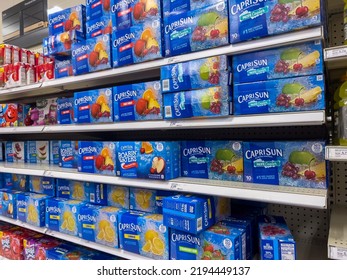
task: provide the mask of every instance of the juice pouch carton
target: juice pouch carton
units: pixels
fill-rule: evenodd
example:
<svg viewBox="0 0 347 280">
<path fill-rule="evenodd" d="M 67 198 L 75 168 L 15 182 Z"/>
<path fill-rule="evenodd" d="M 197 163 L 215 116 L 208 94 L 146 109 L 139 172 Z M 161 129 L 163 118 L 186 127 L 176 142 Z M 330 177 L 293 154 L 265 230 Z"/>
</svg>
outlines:
<svg viewBox="0 0 347 280">
<path fill-rule="evenodd" d="M 63 260 L 67 258 L 65 256 L 68 254 L 72 254 L 72 253 L 75 248 L 73 244 L 67 243 L 63 243 L 55 247 L 47 249 L 46 252 L 46 260 Z M 74 255 L 76 256 L 77 254 L 75 253 Z"/>
<path fill-rule="evenodd" d="M 50 155 L 49 146 L 49 141 L 27 141 L 27 153 L 28 151 L 27 158 L 27 163 L 44 164 L 49 164 L 49 153 Z"/>
<path fill-rule="evenodd" d="M 130 208 L 129 203 L 129 187 L 125 187 L 114 185 L 107 185 L 107 205 L 119 208 L 128 209 Z"/>
<path fill-rule="evenodd" d="M 253 243 L 252 228 L 251 219 L 244 218 L 232 216 L 230 216 L 226 218 L 219 222 L 220 225 L 236 228 L 243 229 L 245 232 L 243 236 L 242 234 L 242 238 L 245 238 L 245 254 L 244 254 L 248 260 L 252 259 L 253 257 Z M 242 250 L 244 249 L 242 246 Z"/>
<path fill-rule="evenodd" d="M 7 44 L 0 44 L 0 65 L 11 64 L 12 62 L 12 46 Z"/>
<path fill-rule="evenodd" d="M 29 177 L 28 175 L 16 174 L 11 174 L 12 180 L 12 188 L 15 190 L 22 191 L 24 192 L 29 190 Z"/>
<path fill-rule="evenodd" d="M 65 201 L 60 201 L 59 203 L 59 207 L 61 210 L 61 214 L 59 222 L 59 232 L 65 233 L 71 235 L 78 236 L 79 232 L 78 231 L 78 214 L 80 210 L 79 209 L 87 203 L 75 200 L 67 200 Z"/>
<path fill-rule="evenodd" d="M 211 179 L 233 181 L 243 181 L 243 155 L 242 142 L 236 141 L 181 141 L 181 176 L 186 177 Z"/>
<path fill-rule="evenodd" d="M 127 29 L 122 30 L 118 31 L 113 31 L 112 37 L 113 39 L 113 66 L 114 68 L 122 66 L 129 65 L 136 63 L 140 63 L 146 61 L 157 59 L 163 57 L 162 46 L 161 24 L 160 20 L 153 20 L 153 21 L 140 25 L 133 26 Z"/>
<path fill-rule="evenodd" d="M 90 241 L 95 242 L 95 233 L 97 214 L 97 209 L 101 206 L 90 205 L 92 204 L 87 204 L 79 208 L 78 216 L 78 224 L 77 222 L 78 230 L 78 236 L 86 240 Z"/>
<path fill-rule="evenodd" d="M 100 205 L 106 205 L 107 203 L 107 185 L 99 183 L 82 182 L 78 181 L 70 181 L 69 187 L 70 189 L 70 199 L 73 199 Z"/>
<path fill-rule="evenodd" d="M 324 110 L 325 108 L 325 87 L 323 75 L 318 75 L 316 76 L 312 76 L 282 79 L 258 82 L 238 84 L 234 84 L 233 96 L 234 112 L 235 115 L 271 113 L 299 111 Z"/>
<path fill-rule="evenodd" d="M 199 247 L 198 259 L 203 260 L 240 260 L 240 238 L 238 234 L 234 232 L 228 227 L 219 225 L 215 225 L 200 234 L 201 239 L 202 247 Z"/>
<path fill-rule="evenodd" d="M 162 210 L 163 198 L 167 196 L 171 196 L 175 193 L 171 191 L 153 190 L 137 188 L 130 188 L 130 210 L 133 210 L 154 213 L 162 213 Z"/>
<path fill-rule="evenodd" d="M 21 49 L 17 46 L 12 46 L 12 63 L 14 64 L 19 62 L 23 62 L 20 59 L 20 51 Z"/>
<path fill-rule="evenodd" d="M 54 141 L 49 141 L 49 163 L 53 165 L 59 165 L 59 157 L 60 141 L 56 140 L 52 140 Z"/>
<path fill-rule="evenodd" d="M 23 239 L 24 255 L 24 259 L 27 260 L 46 260 L 46 250 L 60 245 L 61 243 L 59 240 L 49 236 L 42 236 L 40 237 L 35 237 L 27 238 Z"/>
<path fill-rule="evenodd" d="M 103 245 L 115 248 L 119 248 L 118 237 L 118 214 L 122 211 L 120 208 L 103 206 L 96 210 L 97 214 L 95 232 L 96 239 L 95 242 Z"/>
<path fill-rule="evenodd" d="M 133 253 L 140 254 L 140 241 L 141 227 L 138 223 L 138 218 L 145 215 L 145 213 L 136 211 L 120 211 L 118 214 L 118 226 L 119 244 L 119 248 Z"/>
<path fill-rule="evenodd" d="M 25 64 L 26 80 L 26 84 L 28 85 L 36 83 L 36 70 L 34 65 L 31 65 L 27 63 Z"/>
<path fill-rule="evenodd" d="M 67 31 L 74 30 L 79 30 L 82 34 L 85 33 L 86 10 L 84 5 L 79 5 L 48 15 L 48 21 L 49 35 L 55 35 Z"/>
<path fill-rule="evenodd" d="M 228 14 L 227 1 L 222 1 L 209 6 L 205 6 L 199 9 L 185 12 L 175 12 L 171 15 L 164 18 L 165 57 L 178 55 L 225 45 L 229 43 Z"/>
<path fill-rule="evenodd" d="M 176 92 L 218 86 L 229 85 L 229 78 L 230 78 L 228 57 L 224 55 L 218 56 L 195 60 L 167 65 L 161 67 L 161 80 L 163 93 L 172 92 Z"/>
<path fill-rule="evenodd" d="M 116 155 L 115 146 L 115 142 L 97 142 L 79 141 L 78 158 L 78 171 L 83 172 L 95 173 L 100 174 L 110 175 L 114 174 L 115 166 L 115 153 Z"/>
<path fill-rule="evenodd" d="M 56 79 L 63 78 L 71 76 L 73 76 L 73 72 L 72 63 L 71 57 L 65 57 L 61 56 L 61 57 L 56 56 L 55 61 L 55 73 L 54 75 Z"/>
<path fill-rule="evenodd" d="M 41 194 L 37 194 L 31 193 L 26 196 L 27 206 L 27 217 L 26 222 L 29 224 L 39 227 L 44 227 L 45 225 L 46 200 L 49 196 Z"/>
<path fill-rule="evenodd" d="M 163 95 L 164 115 L 164 119 L 175 119 L 199 117 L 214 117 L 227 116 L 231 110 L 232 106 L 230 106 L 231 96 L 230 92 L 232 90 L 229 86 L 217 87 L 213 87 L 189 91 L 184 91 L 173 93 L 167 93 Z"/>
<path fill-rule="evenodd" d="M 179 194 L 174 196 L 168 197 L 163 198 L 163 207 L 164 225 L 174 229 L 180 230 L 188 233 L 197 234 L 213 225 L 215 222 L 215 209 L 214 198 L 210 196 L 181 195 Z"/>
<path fill-rule="evenodd" d="M 2 215 L 13 219 L 17 219 L 17 206 L 16 208 L 17 202 L 17 197 L 21 192 L 19 191 L 2 189 L 0 194 L 2 195 L 2 200 L 1 198 L 2 206 Z"/>
<path fill-rule="evenodd" d="M 32 192 L 49 195 L 50 196 L 55 196 L 55 178 L 48 177 L 34 176 L 30 176 L 29 183 L 29 188 L 30 192 Z"/>
<path fill-rule="evenodd" d="M 229 0 L 229 11 L 230 33 L 230 43 L 234 43 L 287 32 L 312 26 L 318 25 L 322 23 L 321 8 L 321 0 L 306 0 L 302 1 L 298 0 L 290 1 L 279 1 L 249 2 L 242 0 Z"/>
<path fill-rule="evenodd" d="M 55 197 L 48 197 L 46 201 L 45 223 L 45 226 L 50 229 L 55 231 L 59 231 L 59 226 L 61 218 L 62 219 L 61 215 L 62 211 L 62 208 L 60 208 L 59 203 L 64 203 L 67 199 Z"/>
<path fill-rule="evenodd" d="M 79 43 L 73 48 L 72 52 L 72 56 L 73 74 L 76 75 L 84 74 L 88 73 L 107 69 L 112 67 L 111 46 L 111 37 L 108 33 L 104 35 L 88 39 L 84 42 Z"/>
<path fill-rule="evenodd" d="M 178 142 L 116 142 L 116 175 L 121 177 L 132 178 L 152 179 L 157 180 L 169 180 L 178 177 L 180 172 L 179 159 L 179 146 Z"/>
<path fill-rule="evenodd" d="M 83 34 L 75 30 L 67 31 L 46 37 L 44 38 L 42 43 L 43 45 L 43 54 L 47 56 L 50 55 L 56 56 L 61 60 L 67 59 L 72 55 L 72 51 L 76 48 L 78 44 L 84 42 L 85 38 Z M 42 63 L 45 64 L 47 63 Z"/>
<path fill-rule="evenodd" d="M 259 229 L 260 247 L 261 259 L 264 260 L 296 260 L 296 243 L 283 217 L 277 216 L 261 216 L 258 218 L 259 224 L 258 223 Z"/>
<path fill-rule="evenodd" d="M 233 56 L 233 75 L 234 83 L 246 83 L 251 82 L 293 77 L 301 76 L 323 74 L 323 64 L 322 45 L 321 41 L 314 41 L 295 45 L 272 49 L 244 54 Z"/>
<path fill-rule="evenodd" d="M 26 85 L 26 77 L 25 64 L 23 63 L 17 63 L 13 64 L 8 64 L 4 65 L 4 87 L 7 88 L 17 87 Z"/>
<path fill-rule="evenodd" d="M 61 125 L 68 124 L 72 124 L 74 120 L 74 98 L 72 97 L 70 98 L 58 98 L 57 102 L 58 118 L 58 124 L 63 124 Z"/>
<path fill-rule="evenodd" d="M 51 98 L 49 99 L 40 99 L 36 101 L 36 107 L 32 108 L 31 109 L 28 114 L 30 117 L 31 121 L 31 125 L 35 126 L 42 125 L 53 125 L 57 124 L 57 98 Z"/>
<path fill-rule="evenodd" d="M 163 1 L 163 12 L 164 16 L 168 16 L 172 14 L 174 12 L 182 12 L 191 11 L 215 4 L 217 2 L 222 2 L 225 0 L 172 0 L 170 1 Z"/>
<path fill-rule="evenodd" d="M 113 88 L 113 101 L 114 121 L 135 121 L 161 119 L 163 118 L 162 113 L 162 100 L 161 85 L 159 81 L 153 81 L 155 82 L 150 82 L 128 85 L 117 86 Z"/>
<path fill-rule="evenodd" d="M 112 96 L 112 88 L 102 88 L 104 89 L 93 90 L 81 92 L 75 92 L 74 97 L 74 123 L 104 123 L 113 122 L 113 114 L 112 107 L 113 103 Z"/>
<path fill-rule="evenodd" d="M 112 34 L 112 21 L 110 16 L 101 16 L 103 17 L 92 19 L 94 20 L 87 21 L 86 26 L 86 38 L 89 39 L 106 34 Z"/>
<path fill-rule="evenodd" d="M 17 195 L 17 201 L 16 205 L 17 209 L 17 220 L 24 222 L 28 221 L 27 220 L 27 199 L 26 197 L 30 194 L 27 192 L 22 192 Z"/>
<path fill-rule="evenodd" d="M 88 23 L 88 22 L 94 19 L 97 19 L 103 16 L 109 16 L 110 14 L 111 8 L 111 4 L 112 0 L 87 0 L 86 3 L 86 15 L 87 25 Z"/>
<path fill-rule="evenodd" d="M 36 80 L 39 84 L 40 83 L 46 82 L 50 80 L 54 80 L 54 72 L 55 74 L 54 67 L 54 62 L 49 62 L 51 63 L 45 63 L 38 66 L 36 66 Z"/>
<path fill-rule="evenodd" d="M 196 235 L 177 230 L 173 229 L 170 229 L 170 260 L 198 260 L 199 248 L 203 245 L 201 241 L 200 235 Z"/>
<path fill-rule="evenodd" d="M 10 104 L 0 104 L 0 126 L 3 127 L 9 127 L 18 126 L 18 116 L 19 114 L 18 109 L 18 105 L 13 103 L 8 103 Z"/>
<path fill-rule="evenodd" d="M 64 198 L 68 199 L 70 196 L 70 181 L 66 179 L 56 179 L 56 196 L 60 198 Z"/>
<path fill-rule="evenodd" d="M 287 141 L 278 142 L 249 142 L 244 145 L 244 168 L 244 181 L 256 183 L 287 186 L 324 189 L 327 188 L 327 177 L 325 155 L 325 142 L 303 141 Z"/>
<path fill-rule="evenodd" d="M 5 144 L 5 156 L 6 162 L 13 163 L 24 163 L 26 162 L 26 158 L 27 142 L 21 141 L 6 141 Z"/>
<path fill-rule="evenodd" d="M 78 147 L 78 141 L 60 141 L 59 156 L 59 166 L 65 168 L 77 168 Z"/>
</svg>

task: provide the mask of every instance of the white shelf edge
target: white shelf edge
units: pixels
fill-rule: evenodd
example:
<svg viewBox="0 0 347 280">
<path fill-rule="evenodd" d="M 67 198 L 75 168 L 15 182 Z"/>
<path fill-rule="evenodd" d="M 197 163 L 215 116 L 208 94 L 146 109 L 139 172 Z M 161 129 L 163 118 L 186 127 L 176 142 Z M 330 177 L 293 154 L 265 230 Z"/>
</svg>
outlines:
<svg viewBox="0 0 347 280">
<path fill-rule="evenodd" d="M 328 241 L 328 257 L 331 259 L 340 259 L 347 260 L 347 222 L 346 218 L 347 214 L 347 207 L 335 205 L 332 210 L 331 215 L 329 232 Z"/>
<path fill-rule="evenodd" d="M 305 111 L 303 112 L 293 112 L 252 115 L 238 116 L 232 116 L 216 118 L 174 120 L 170 121 L 164 120 L 136 122 L 123 122 L 104 124 L 94 124 L 66 125 L 21 127 L 0 128 L 0 134 L 21 134 L 25 133 L 29 134 L 48 133 L 67 133 L 86 132 L 109 131 L 128 131 L 148 129 L 177 129 L 188 128 L 192 129 L 207 128 L 230 128 L 245 127 L 286 126 L 309 125 L 321 125 L 325 123 L 325 111 Z"/>
<path fill-rule="evenodd" d="M 326 146 L 325 151 L 326 149 L 325 154 L 326 160 L 333 161 L 347 161 L 347 146 Z"/>
<path fill-rule="evenodd" d="M 180 178 L 168 181 L 143 180 L 131 179 L 113 176 L 109 176 L 87 173 L 81 173 L 74 169 L 65 169 L 54 166 L 41 166 L 44 168 L 42 176 L 65 179 L 92 182 L 133 187 L 140 187 L 150 189 L 169 190 L 183 192 L 220 196 L 248 200 L 260 201 L 264 202 L 323 209 L 327 208 L 327 190 L 320 189 L 296 188 L 281 186 L 254 184 L 240 182 L 218 181 L 203 179 Z M 1 163 L 0 166 L 0 172 L 4 172 L 31 175 L 32 170 L 36 171 L 36 165 L 24 164 L 20 165 L 16 164 Z"/>
<path fill-rule="evenodd" d="M 324 34 L 322 25 L 310 28 L 279 35 L 264 38 L 220 47 L 197 52 L 190 53 L 168 58 L 164 58 L 152 61 L 117 68 L 88 74 L 84 75 L 65 78 L 49 81 L 39 84 L 30 85 L 17 88 L 7 89 L 0 90 L 0 99 L 19 93 L 26 93 L 36 91 L 42 91 L 44 95 L 44 90 L 53 89 L 58 92 L 67 89 L 74 89 L 75 84 L 77 89 L 82 82 L 89 86 L 92 81 L 101 81 L 111 77 L 113 77 L 129 75 L 129 83 L 132 79 L 131 74 L 137 74 L 143 72 L 147 72 L 154 69 L 158 69 L 162 66 L 174 63 L 188 61 L 218 55 L 231 55 L 261 50 L 274 47 L 283 46 L 296 43 L 323 39 Z"/>
<path fill-rule="evenodd" d="M 0 256 L 0 261 L 3 260 L 10 260 L 2 256 Z"/>
<path fill-rule="evenodd" d="M 67 241 L 83 246 L 100 251 L 116 256 L 127 259 L 132 260 L 152 260 L 152 259 L 136 254 L 119 249 L 108 247 L 103 245 L 88 241 L 78 237 L 72 236 L 62 233 L 53 231 L 47 228 L 43 227 L 38 227 L 25 223 L 21 221 L 2 216 L 0 216 L 0 220 L 25 228 L 54 237 Z"/>
<path fill-rule="evenodd" d="M 342 45 L 340 46 L 332 47 L 324 49 L 324 60 L 328 69 L 337 69 L 344 68 L 346 67 L 347 59 L 347 47 L 346 45 Z"/>
</svg>

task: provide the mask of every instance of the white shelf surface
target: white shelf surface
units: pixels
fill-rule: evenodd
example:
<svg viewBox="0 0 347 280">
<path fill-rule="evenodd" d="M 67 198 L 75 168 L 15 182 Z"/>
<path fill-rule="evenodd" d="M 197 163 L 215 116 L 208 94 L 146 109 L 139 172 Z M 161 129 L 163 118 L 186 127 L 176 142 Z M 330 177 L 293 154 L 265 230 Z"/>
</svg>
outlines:
<svg viewBox="0 0 347 280">
<path fill-rule="evenodd" d="M 326 48 L 324 51 L 324 59 L 329 70 L 330 69 L 342 69 L 346 68 L 347 62 L 347 46 L 343 45 L 341 46 Z"/>
<path fill-rule="evenodd" d="M 328 241 L 328 258 L 332 259 L 347 260 L 347 207 L 335 205 L 332 210 L 330 222 L 330 227 Z"/>
<path fill-rule="evenodd" d="M 3 260 L 8 260 L 8 259 L 2 256 L 0 256 L 0 261 Z"/>
<path fill-rule="evenodd" d="M 22 127 L 16 127 L 0 128 L 0 134 L 31 134 L 54 133 L 70 133 L 89 132 L 112 131 L 129 131 L 149 129 L 166 130 L 187 128 L 188 129 L 213 128 L 261 127 L 290 126 L 321 125 L 326 122 L 324 111 L 309 111 L 307 112 L 298 112 L 278 113 L 258 115 L 236 116 L 232 116 L 216 118 L 174 120 L 170 121 L 164 120 L 136 122 L 123 122 L 104 124 L 93 124 L 42 126 Z"/>
<path fill-rule="evenodd" d="M 38 227 L 25 223 L 21 221 L 2 216 L 0 216 L 0 220 L 7 222 L 11 224 L 15 225 L 35 231 L 41 233 L 58 238 L 64 240 L 83 246 L 100 251 L 113 255 L 126 259 L 131 260 L 151 260 L 148 258 L 140 255 L 125 251 L 121 249 L 117 249 L 109 247 L 92 242 L 83 239 L 78 237 L 72 236 L 51 230 L 47 228 L 43 227 Z"/>
<path fill-rule="evenodd" d="M 326 155 L 326 160 L 335 161 L 347 161 L 347 146 L 326 146 L 325 157 Z"/>
<path fill-rule="evenodd" d="M 84 75 L 65 78 L 50 81 L 38 84 L 30 85 L 17 88 L 7 89 L 0 90 L 0 101 L 8 100 L 15 97 L 19 98 L 42 95 L 70 90 L 81 89 L 123 82 L 132 82 L 139 79 L 139 77 L 143 79 L 159 77 L 161 66 L 179 62 L 182 62 L 219 55 L 232 55 L 247 52 L 255 51 L 275 47 L 294 44 L 296 43 L 323 39 L 324 35 L 322 27 L 320 26 L 279 35 L 241 43 L 206 50 L 163 59 L 156 60 L 118 68 L 88 74 Z"/>
<path fill-rule="evenodd" d="M 180 178 L 168 181 L 143 180 L 93 174 L 89 173 L 81 173 L 74 169 L 65 169 L 54 166 L 40 166 L 28 164 L 18 164 L 0 163 L 0 172 L 43 176 L 73 180 L 76 180 L 133 187 L 141 187 L 149 189 L 169 190 L 192 193 L 221 196 L 246 200 L 260 201 L 264 202 L 323 209 L 327 208 L 327 190 L 303 188 L 296 188 L 281 186 L 254 184 L 239 182 L 222 181 L 190 178 Z"/>
</svg>

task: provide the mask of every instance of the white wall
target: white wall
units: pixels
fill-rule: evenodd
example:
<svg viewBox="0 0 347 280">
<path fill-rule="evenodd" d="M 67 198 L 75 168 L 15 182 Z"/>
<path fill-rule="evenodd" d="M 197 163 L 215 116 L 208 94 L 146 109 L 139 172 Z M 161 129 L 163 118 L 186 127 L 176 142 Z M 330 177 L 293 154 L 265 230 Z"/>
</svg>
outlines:
<svg viewBox="0 0 347 280">
<path fill-rule="evenodd" d="M 59 0 L 61 1 L 53 0 L 48 0 L 48 8 L 53 8 L 51 7 L 57 6 L 61 7 L 63 9 L 76 5 L 81 4 L 85 4 L 85 0 Z M 0 3 L 0 40 L 1 44 L 3 42 L 2 33 L 2 11 L 3 11 L 23 1 L 24 0 L 1 0 Z"/>
</svg>

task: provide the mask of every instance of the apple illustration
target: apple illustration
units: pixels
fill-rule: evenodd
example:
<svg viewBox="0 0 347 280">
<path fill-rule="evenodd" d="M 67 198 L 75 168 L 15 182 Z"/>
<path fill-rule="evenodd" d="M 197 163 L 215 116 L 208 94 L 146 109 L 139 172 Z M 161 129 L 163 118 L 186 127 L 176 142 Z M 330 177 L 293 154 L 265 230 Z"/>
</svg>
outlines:
<svg viewBox="0 0 347 280">
<path fill-rule="evenodd" d="M 152 161 L 152 167 L 150 171 L 151 171 L 151 174 L 153 170 L 154 171 L 158 174 L 163 173 L 163 172 L 165 168 L 165 160 L 161 157 L 154 157 Z"/>
</svg>

